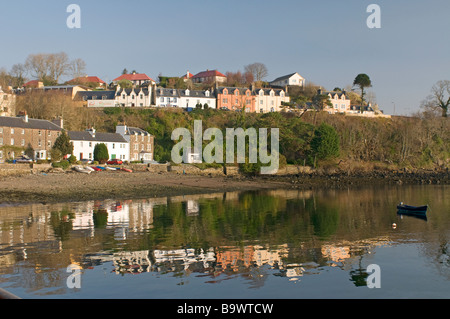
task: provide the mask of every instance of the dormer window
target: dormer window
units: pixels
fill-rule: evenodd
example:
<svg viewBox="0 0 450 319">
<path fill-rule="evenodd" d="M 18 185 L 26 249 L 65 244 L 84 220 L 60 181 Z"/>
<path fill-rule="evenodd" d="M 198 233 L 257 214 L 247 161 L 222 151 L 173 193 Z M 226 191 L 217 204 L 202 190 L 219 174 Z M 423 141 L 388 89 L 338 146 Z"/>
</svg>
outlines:
<svg viewBox="0 0 450 319">
<path fill-rule="evenodd" d="M 188 96 L 189 96 L 190 92 L 188 89 L 185 91 L 185 95 Z"/>
<path fill-rule="evenodd" d="M 226 95 L 228 94 L 228 91 L 225 89 L 224 88 L 223 94 Z"/>
<path fill-rule="evenodd" d="M 210 92 L 208 91 L 206 91 L 205 94 L 205 96 L 209 97 L 210 96 Z"/>
</svg>

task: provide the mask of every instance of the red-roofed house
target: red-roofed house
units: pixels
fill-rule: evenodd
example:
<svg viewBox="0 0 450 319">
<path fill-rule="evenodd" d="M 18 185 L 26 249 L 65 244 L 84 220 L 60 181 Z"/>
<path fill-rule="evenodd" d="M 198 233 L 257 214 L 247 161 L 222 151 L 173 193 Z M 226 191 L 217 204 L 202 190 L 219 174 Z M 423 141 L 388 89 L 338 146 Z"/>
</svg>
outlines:
<svg viewBox="0 0 450 319">
<path fill-rule="evenodd" d="M 77 77 L 67 82 L 70 84 L 81 84 L 88 85 L 92 83 L 93 85 L 97 85 L 99 87 L 106 86 L 106 83 L 102 80 L 96 76 L 86 76 L 82 77 Z"/>
<path fill-rule="evenodd" d="M 130 81 L 135 85 L 140 85 L 145 83 L 146 82 L 156 83 L 156 82 L 145 74 L 143 73 L 141 74 L 137 73 L 134 73 L 130 74 L 123 74 L 120 76 L 114 79 L 113 82 L 114 83 L 116 84 L 119 81 L 125 79 Z"/>
<path fill-rule="evenodd" d="M 43 82 L 38 80 L 33 80 L 29 81 L 24 84 L 23 83 L 23 87 L 32 88 L 40 88 L 44 87 Z"/>
<path fill-rule="evenodd" d="M 199 73 L 198 73 L 191 78 L 194 83 L 219 83 L 226 82 L 227 78 L 225 75 L 216 70 L 207 70 Z"/>
</svg>

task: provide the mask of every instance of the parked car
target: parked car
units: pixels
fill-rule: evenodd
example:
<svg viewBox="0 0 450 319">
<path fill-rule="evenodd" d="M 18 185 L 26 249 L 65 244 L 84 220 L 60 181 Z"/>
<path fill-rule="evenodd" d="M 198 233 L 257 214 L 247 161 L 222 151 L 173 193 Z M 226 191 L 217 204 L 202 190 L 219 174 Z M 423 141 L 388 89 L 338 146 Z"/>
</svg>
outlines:
<svg viewBox="0 0 450 319">
<path fill-rule="evenodd" d="M 107 164 L 110 165 L 119 165 L 123 164 L 123 161 L 118 159 L 114 159 L 107 161 Z"/>
<path fill-rule="evenodd" d="M 33 161 L 33 160 L 26 156 L 22 156 L 20 157 L 15 159 L 14 161 L 17 163 L 32 163 Z"/>
</svg>

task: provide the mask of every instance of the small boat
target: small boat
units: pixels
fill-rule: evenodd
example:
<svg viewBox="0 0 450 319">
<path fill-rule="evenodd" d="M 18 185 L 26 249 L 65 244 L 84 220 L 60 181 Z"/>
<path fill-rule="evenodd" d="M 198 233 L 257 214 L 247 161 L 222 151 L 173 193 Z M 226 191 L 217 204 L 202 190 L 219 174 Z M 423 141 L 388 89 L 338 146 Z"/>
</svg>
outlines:
<svg viewBox="0 0 450 319">
<path fill-rule="evenodd" d="M 120 169 L 126 172 L 132 172 L 132 170 L 130 169 L 124 168 L 122 168 Z"/>
<path fill-rule="evenodd" d="M 94 170 L 97 171 L 101 171 L 101 169 L 97 167 L 93 166 L 94 167 L 90 167 Z"/>
<path fill-rule="evenodd" d="M 97 168 L 101 170 L 105 170 L 106 168 L 102 166 L 96 166 Z"/>
<path fill-rule="evenodd" d="M 106 170 L 115 170 L 113 171 L 118 170 L 120 169 L 115 167 L 110 167 L 108 166 L 107 165 Z"/>
<path fill-rule="evenodd" d="M 90 174 L 92 171 L 89 169 L 83 167 L 77 166 L 75 166 L 74 169 L 76 171 L 82 173 Z"/>
<path fill-rule="evenodd" d="M 398 213 L 404 214 L 419 215 L 426 215 L 428 209 L 428 205 L 420 206 L 414 206 L 406 205 L 401 202 L 398 206 L 397 204 Z"/>
</svg>

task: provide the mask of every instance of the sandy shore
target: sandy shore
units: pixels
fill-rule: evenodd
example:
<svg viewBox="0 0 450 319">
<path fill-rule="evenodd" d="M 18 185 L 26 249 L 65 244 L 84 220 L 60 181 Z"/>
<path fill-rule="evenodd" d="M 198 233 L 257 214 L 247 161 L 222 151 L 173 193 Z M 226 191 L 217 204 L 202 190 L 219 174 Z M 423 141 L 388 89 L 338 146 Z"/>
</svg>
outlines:
<svg viewBox="0 0 450 319">
<path fill-rule="evenodd" d="M 43 173 L 4 177 L 0 179 L 0 203 L 57 202 L 111 199 L 127 199 L 156 197 L 218 192 L 289 188 L 306 189 L 325 188 L 359 187 L 363 185 L 390 184 L 450 184 L 449 171 L 441 172 L 412 173 L 386 172 L 374 172 L 348 175 L 343 173 L 330 175 L 326 174 L 319 174 L 287 176 L 272 176 L 248 177 L 236 176 L 232 177 L 220 176 L 183 175 L 168 173 L 135 172 L 131 173 L 115 171 L 94 172 L 88 175 L 69 170 L 61 173 Z"/>
<path fill-rule="evenodd" d="M 264 182 L 260 179 L 246 179 L 226 177 L 215 177 L 190 175 L 162 174 L 146 172 L 135 172 L 131 173 L 110 171 L 94 172 L 88 175 L 69 171 L 64 173 L 31 174 L 22 176 L 7 177 L 0 179 L 0 203 L 37 202 L 49 202 L 78 201 L 96 199 L 107 199 L 112 198 L 117 199 L 140 198 L 204 193 L 213 192 L 278 188 L 287 187 L 289 183 L 281 181 Z"/>
</svg>

